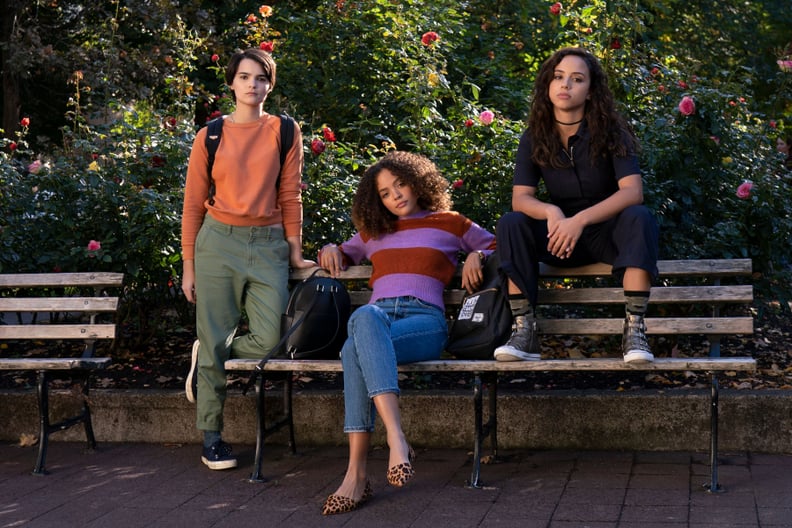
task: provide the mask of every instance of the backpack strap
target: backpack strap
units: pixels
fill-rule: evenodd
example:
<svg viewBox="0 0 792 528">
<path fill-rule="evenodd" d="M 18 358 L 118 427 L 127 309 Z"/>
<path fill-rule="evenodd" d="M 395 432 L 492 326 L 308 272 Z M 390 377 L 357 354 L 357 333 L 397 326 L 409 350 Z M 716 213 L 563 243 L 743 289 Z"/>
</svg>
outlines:
<svg viewBox="0 0 792 528">
<path fill-rule="evenodd" d="M 207 165 L 208 179 L 209 184 L 208 199 L 209 205 L 214 205 L 214 197 L 216 190 L 214 181 L 212 177 L 212 170 L 217 150 L 221 139 L 223 122 L 223 117 L 219 117 L 210 121 L 207 126 L 207 133 L 205 143 L 208 155 Z"/>
<path fill-rule="evenodd" d="M 208 156 L 207 163 L 207 168 L 209 185 L 208 200 L 209 205 L 214 205 L 214 197 L 216 190 L 215 184 L 212 175 L 212 170 L 216 154 L 222 135 L 223 117 L 219 117 L 210 121 L 207 125 L 207 133 L 205 141 Z M 279 191 L 282 170 L 286 157 L 292 146 L 294 139 L 294 119 L 285 114 L 280 115 L 281 125 L 280 129 L 281 139 L 281 146 L 279 154 L 280 158 L 280 166 L 275 188 Z"/>
<path fill-rule="evenodd" d="M 279 190 L 282 170 L 287 154 L 291 150 L 294 139 L 294 119 L 286 114 L 282 114 L 280 117 L 281 122 L 280 131 L 281 136 L 280 161 L 280 167 L 276 183 L 276 190 Z"/>
</svg>

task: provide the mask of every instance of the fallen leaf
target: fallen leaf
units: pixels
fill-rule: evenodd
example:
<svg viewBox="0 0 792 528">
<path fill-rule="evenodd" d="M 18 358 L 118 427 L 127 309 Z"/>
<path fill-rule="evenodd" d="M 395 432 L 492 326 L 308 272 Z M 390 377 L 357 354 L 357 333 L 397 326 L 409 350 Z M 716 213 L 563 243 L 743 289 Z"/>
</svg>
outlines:
<svg viewBox="0 0 792 528">
<path fill-rule="evenodd" d="M 23 433 L 20 435 L 18 447 L 28 447 L 36 445 L 38 442 L 38 436 L 33 434 Z"/>
</svg>

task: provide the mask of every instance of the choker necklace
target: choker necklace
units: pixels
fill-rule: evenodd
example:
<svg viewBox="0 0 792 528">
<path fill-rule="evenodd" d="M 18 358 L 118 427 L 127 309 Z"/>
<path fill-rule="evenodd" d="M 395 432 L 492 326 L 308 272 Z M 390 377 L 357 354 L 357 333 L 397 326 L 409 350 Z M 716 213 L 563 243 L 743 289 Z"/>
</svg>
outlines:
<svg viewBox="0 0 792 528">
<path fill-rule="evenodd" d="M 561 125 L 568 126 L 575 125 L 580 123 L 584 120 L 583 119 L 582 117 L 580 120 L 573 122 L 562 122 L 556 119 L 555 120 L 556 123 Z"/>
</svg>

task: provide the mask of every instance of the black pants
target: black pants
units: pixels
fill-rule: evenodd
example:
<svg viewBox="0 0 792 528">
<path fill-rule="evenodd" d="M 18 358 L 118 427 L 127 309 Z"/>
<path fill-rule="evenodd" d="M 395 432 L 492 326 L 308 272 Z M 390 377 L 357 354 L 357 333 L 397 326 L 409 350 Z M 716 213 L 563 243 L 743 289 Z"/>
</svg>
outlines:
<svg viewBox="0 0 792 528">
<path fill-rule="evenodd" d="M 584 229 L 571 255 L 565 259 L 554 257 L 547 249 L 547 221 L 535 220 L 521 212 L 509 212 L 500 219 L 496 230 L 497 248 L 501 269 L 535 308 L 537 301 L 539 262 L 561 267 L 574 267 L 599 262 L 612 264 L 614 275 L 621 279 L 626 268 L 631 267 L 647 270 L 654 282 L 657 276 L 657 266 L 659 229 L 656 221 L 649 209 L 642 205 L 629 206 L 619 214 L 605 222 L 589 226 Z"/>
</svg>

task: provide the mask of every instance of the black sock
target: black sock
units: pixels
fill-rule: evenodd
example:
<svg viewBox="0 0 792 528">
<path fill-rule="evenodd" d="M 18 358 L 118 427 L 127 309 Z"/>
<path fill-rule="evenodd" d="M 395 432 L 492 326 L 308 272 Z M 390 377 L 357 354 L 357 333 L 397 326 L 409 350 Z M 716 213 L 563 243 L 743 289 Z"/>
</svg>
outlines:
<svg viewBox="0 0 792 528">
<path fill-rule="evenodd" d="M 218 431 L 204 431 L 204 447 L 210 447 L 217 441 L 221 440 L 221 433 Z"/>
<path fill-rule="evenodd" d="M 648 291 L 624 291 L 626 313 L 632 315 L 637 315 L 644 316 L 647 310 L 650 294 Z"/>
</svg>

